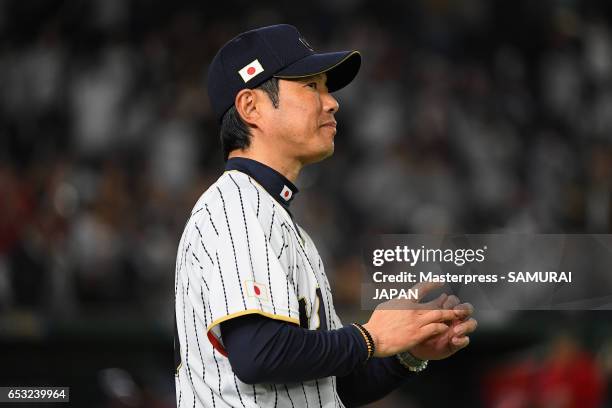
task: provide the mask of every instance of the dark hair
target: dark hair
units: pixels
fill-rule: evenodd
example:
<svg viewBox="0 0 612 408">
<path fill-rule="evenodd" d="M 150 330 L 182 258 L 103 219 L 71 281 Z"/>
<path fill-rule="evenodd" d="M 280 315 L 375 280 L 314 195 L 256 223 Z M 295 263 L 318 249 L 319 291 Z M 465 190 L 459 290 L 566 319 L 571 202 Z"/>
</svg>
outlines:
<svg viewBox="0 0 612 408">
<path fill-rule="evenodd" d="M 232 105 L 228 111 L 223 115 L 220 132 L 220 139 L 225 161 L 227 161 L 229 153 L 234 150 L 248 148 L 250 144 L 250 131 L 248 126 L 242 119 L 236 109 L 235 105 Z M 278 108 L 279 104 L 279 93 L 278 78 L 272 77 L 256 88 L 265 91 L 273 104 L 274 108 Z"/>
</svg>

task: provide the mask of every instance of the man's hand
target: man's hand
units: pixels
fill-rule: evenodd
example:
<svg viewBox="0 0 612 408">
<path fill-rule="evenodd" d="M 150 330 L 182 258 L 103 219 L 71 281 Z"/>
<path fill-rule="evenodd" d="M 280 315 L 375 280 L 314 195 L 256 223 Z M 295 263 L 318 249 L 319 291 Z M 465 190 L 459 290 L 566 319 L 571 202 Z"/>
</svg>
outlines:
<svg viewBox="0 0 612 408">
<path fill-rule="evenodd" d="M 457 306 L 450 308 L 442 308 L 448 297 L 445 293 L 435 300 L 427 303 L 420 304 L 411 300 L 404 300 L 394 299 L 380 304 L 372 314 L 369 321 L 364 326 L 372 336 L 375 344 L 375 357 L 387 357 L 404 351 L 411 350 L 422 343 L 441 336 L 448 335 L 449 327 L 445 322 L 451 324 L 456 321 L 460 321 L 471 315 L 471 311 Z M 438 288 L 443 285 L 432 283 L 421 283 L 414 286 L 414 289 L 418 289 L 419 299 L 423 299 L 430 290 Z M 439 344 L 425 346 L 421 351 L 426 352 L 416 357 L 445 348 L 448 343 L 439 339 Z M 459 341 L 460 345 L 466 340 L 451 340 L 447 341 Z M 455 327 L 459 326 L 464 329 L 463 323 L 458 323 Z"/>
<path fill-rule="evenodd" d="M 438 360 L 446 358 L 468 345 L 470 340 L 468 334 L 473 333 L 477 326 L 477 321 L 470 317 L 473 312 L 473 307 L 468 303 L 460 304 L 460 300 L 456 296 L 452 295 L 444 299 L 441 305 L 439 303 L 433 306 L 440 306 L 444 309 L 451 310 L 459 310 L 463 312 L 463 317 L 453 319 L 444 332 L 431 337 L 408 350 L 414 356 L 423 360 Z M 443 299 L 438 298 L 435 302 L 439 302 Z"/>
</svg>

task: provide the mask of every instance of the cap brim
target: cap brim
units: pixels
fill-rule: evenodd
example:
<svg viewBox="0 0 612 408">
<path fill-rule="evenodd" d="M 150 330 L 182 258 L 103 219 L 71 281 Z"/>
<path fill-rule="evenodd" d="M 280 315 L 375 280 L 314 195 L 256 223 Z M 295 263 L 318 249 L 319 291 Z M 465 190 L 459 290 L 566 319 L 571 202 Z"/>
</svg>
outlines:
<svg viewBox="0 0 612 408">
<path fill-rule="evenodd" d="M 323 73 L 327 73 L 327 87 L 329 92 L 334 92 L 346 86 L 354 79 L 358 72 L 361 64 L 361 54 L 357 51 L 343 51 L 339 52 L 317 54 L 313 54 L 299 60 L 278 72 L 273 77 L 285 79 L 298 79 Z"/>
</svg>

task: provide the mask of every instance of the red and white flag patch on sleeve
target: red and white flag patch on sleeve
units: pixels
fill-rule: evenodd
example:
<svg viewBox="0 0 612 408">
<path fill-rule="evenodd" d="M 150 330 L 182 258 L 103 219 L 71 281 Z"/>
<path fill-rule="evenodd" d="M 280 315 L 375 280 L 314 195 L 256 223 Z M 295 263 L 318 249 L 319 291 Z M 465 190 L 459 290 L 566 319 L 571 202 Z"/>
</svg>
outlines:
<svg viewBox="0 0 612 408">
<path fill-rule="evenodd" d="M 238 71 L 240 75 L 244 81 L 246 83 L 253 78 L 265 70 L 263 68 L 257 59 L 256 59 Z"/>
<path fill-rule="evenodd" d="M 245 280 L 244 283 L 246 290 L 247 296 L 257 298 L 261 300 L 268 300 L 268 291 L 266 285 L 250 280 Z"/>
</svg>

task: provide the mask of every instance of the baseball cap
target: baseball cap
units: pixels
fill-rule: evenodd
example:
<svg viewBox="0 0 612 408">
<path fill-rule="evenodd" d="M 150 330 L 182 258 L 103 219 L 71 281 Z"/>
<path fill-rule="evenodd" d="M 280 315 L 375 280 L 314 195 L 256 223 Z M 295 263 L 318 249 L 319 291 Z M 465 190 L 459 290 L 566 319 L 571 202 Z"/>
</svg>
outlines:
<svg viewBox="0 0 612 408">
<path fill-rule="evenodd" d="M 343 51 L 324 53 L 316 53 L 310 45 L 293 25 L 280 24 L 259 28 L 240 34 L 225 44 L 214 57 L 209 68 L 207 81 L 208 93 L 212 108 L 219 122 L 227 110 L 232 106 L 239 91 L 246 88 L 253 89 L 272 77 L 287 79 L 296 79 L 322 73 L 327 73 L 327 85 L 329 92 L 337 91 L 350 83 L 358 72 L 361 64 L 361 57 L 358 51 Z"/>
</svg>

